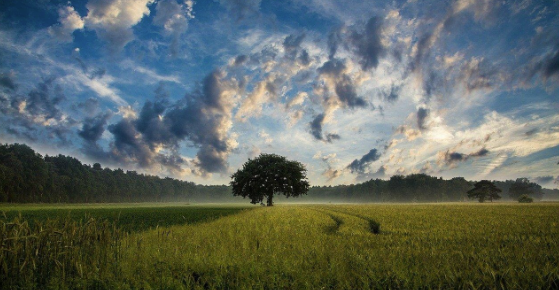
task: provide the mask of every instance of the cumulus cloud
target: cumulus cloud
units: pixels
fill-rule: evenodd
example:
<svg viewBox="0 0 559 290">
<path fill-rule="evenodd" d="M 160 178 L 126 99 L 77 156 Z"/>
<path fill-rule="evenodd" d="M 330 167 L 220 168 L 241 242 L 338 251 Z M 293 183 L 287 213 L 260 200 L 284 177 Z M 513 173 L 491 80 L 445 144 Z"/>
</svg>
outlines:
<svg viewBox="0 0 559 290">
<path fill-rule="evenodd" d="M 189 18 L 190 19 L 194 18 L 193 9 L 194 2 L 191 0 L 184 1 L 184 3 L 179 3 L 175 0 L 162 0 L 157 3 L 156 10 L 156 14 L 153 20 L 154 24 L 163 28 L 166 34 L 172 36 L 172 42 L 170 48 L 171 55 L 176 56 L 178 52 L 178 48 L 180 36 L 187 30 Z"/>
<path fill-rule="evenodd" d="M 70 42 L 74 39 L 72 35 L 75 30 L 79 30 L 84 28 L 84 21 L 78 13 L 74 9 L 71 5 L 58 9 L 59 19 L 59 23 L 48 28 L 50 34 L 56 37 L 59 41 Z"/>
<path fill-rule="evenodd" d="M 311 135 L 317 140 L 320 140 L 325 142 L 330 143 L 335 140 L 340 140 L 341 138 L 338 134 L 330 133 L 326 133 L 323 137 L 323 127 L 322 129 L 325 119 L 325 114 L 318 114 L 310 123 L 309 122 Z"/>
<path fill-rule="evenodd" d="M 373 148 L 367 154 L 363 155 L 360 159 L 356 159 L 351 162 L 347 167 L 347 169 L 349 169 L 351 173 L 356 173 L 363 174 L 367 168 L 372 162 L 376 161 L 380 158 L 380 154 L 378 153 L 377 149 Z"/>
<path fill-rule="evenodd" d="M 380 56 L 385 52 L 384 48 L 381 42 L 382 18 L 374 16 L 369 19 L 364 28 L 364 31 L 361 32 L 354 30 L 350 37 L 351 44 L 355 47 L 355 54 L 359 57 L 362 70 L 366 71 L 378 66 Z"/>
<path fill-rule="evenodd" d="M 276 74 L 272 73 L 267 75 L 264 80 L 258 82 L 252 92 L 244 99 L 239 108 L 236 114 L 236 119 L 240 121 L 245 121 L 249 118 L 253 116 L 257 116 L 261 114 L 263 104 L 276 99 L 278 95 L 278 85 L 284 81 L 280 78 Z"/>
<path fill-rule="evenodd" d="M 2 121 L 6 126 L 3 128 L 9 134 L 33 141 L 37 141 L 41 138 L 56 138 L 64 144 L 68 143 L 66 136 L 70 132 L 70 128 L 76 124 L 75 120 L 64 113 L 59 106 L 66 98 L 64 94 L 61 86 L 56 83 L 56 78 L 52 77 L 46 77 L 26 94 L 19 94 L 14 91 L 9 91 L 5 94 L 0 94 L 0 109 Z"/>
<path fill-rule="evenodd" d="M 90 118 L 85 118 L 83 122 L 82 129 L 78 131 L 78 135 L 88 143 L 94 143 L 98 141 L 101 137 L 105 130 L 105 127 L 109 118 L 113 115 L 110 112 L 106 113 Z"/>
<path fill-rule="evenodd" d="M 318 69 L 319 79 L 323 81 L 325 85 L 325 89 L 326 98 L 335 97 L 335 101 L 341 106 L 351 108 L 364 107 L 367 105 L 364 99 L 358 96 L 356 90 L 356 86 L 353 80 L 348 73 L 348 68 L 343 60 L 334 59 L 326 62 Z"/>
<path fill-rule="evenodd" d="M 86 6 L 89 12 L 84 19 L 86 27 L 90 28 L 96 31 L 98 37 L 108 42 L 110 50 L 114 52 L 120 51 L 127 44 L 134 39 L 132 27 L 139 23 L 144 16 L 148 16 L 150 12 L 148 5 L 152 4 L 155 0 L 90 0 Z"/>
<path fill-rule="evenodd" d="M 200 87 L 175 103 L 170 103 L 166 97 L 157 97 L 154 102 L 147 101 L 138 114 L 128 114 L 118 122 L 107 127 L 113 138 L 110 150 L 104 153 L 109 159 L 113 159 L 126 164 L 137 164 L 141 167 L 148 168 L 159 165 L 174 171 L 178 170 L 185 162 L 178 152 L 180 142 L 187 141 L 199 148 L 196 157 L 191 163 L 197 168 L 193 171 L 205 176 L 210 173 L 223 172 L 227 169 L 227 159 L 232 150 L 236 148 L 237 142 L 227 134 L 232 125 L 233 98 L 237 90 L 236 81 L 227 79 L 225 74 L 219 70 L 215 70 L 204 78 Z M 97 126 L 93 125 L 82 128 L 81 134 L 83 138 L 94 139 L 99 136 L 104 119 L 98 118 Z M 86 151 L 99 157 L 99 151 Z M 162 91 L 158 88 L 155 94 L 160 95 Z"/>
</svg>

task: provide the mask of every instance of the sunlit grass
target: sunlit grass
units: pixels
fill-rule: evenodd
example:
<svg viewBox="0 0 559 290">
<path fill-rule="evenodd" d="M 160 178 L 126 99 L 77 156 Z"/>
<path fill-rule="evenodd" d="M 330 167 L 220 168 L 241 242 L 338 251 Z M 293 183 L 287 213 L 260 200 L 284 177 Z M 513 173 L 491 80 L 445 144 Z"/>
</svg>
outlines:
<svg viewBox="0 0 559 290">
<path fill-rule="evenodd" d="M 468 204 L 288 205 L 265 208 L 260 207 L 200 223 L 167 226 L 121 236 L 117 247 L 107 250 L 118 251 L 117 260 L 110 266 L 112 275 L 92 276 L 103 287 L 187 289 L 373 289 L 400 288 L 404 289 L 427 288 L 509 288 L 526 289 L 559 287 L 559 204 Z"/>
</svg>

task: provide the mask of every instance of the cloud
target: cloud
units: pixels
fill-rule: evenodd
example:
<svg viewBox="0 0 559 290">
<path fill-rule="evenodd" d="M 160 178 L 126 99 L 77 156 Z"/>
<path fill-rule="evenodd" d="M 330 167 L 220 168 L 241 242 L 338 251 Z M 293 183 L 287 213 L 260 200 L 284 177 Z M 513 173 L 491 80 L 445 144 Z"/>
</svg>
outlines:
<svg viewBox="0 0 559 290">
<path fill-rule="evenodd" d="M 12 135 L 24 138 L 33 142 L 45 138 L 55 138 L 63 144 L 68 144 L 69 142 L 66 136 L 70 132 L 70 128 L 76 124 L 76 121 L 60 110 L 59 106 L 66 98 L 61 87 L 56 82 L 56 78 L 52 77 L 46 77 L 25 95 L 9 91 L 5 94 L 0 94 L 0 109 L 2 121 L 5 127 L 6 132 Z"/>
<path fill-rule="evenodd" d="M 323 136 L 323 129 L 322 129 L 324 122 L 325 118 L 325 114 L 319 114 L 309 123 L 311 132 L 311 134 L 316 140 L 320 140 L 325 142 L 330 143 L 335 140 L 340 140 L 341 138 L 338 134 L 328 133 L 327 132 L 325 136 Z"/>
<path fill-rule="evenodd" d="M 346 31 L 345 27 L 337 27 L 339 28 L 332 29 L 329 34 L 328 37 L 327 41 L 328 51 L 329 52 L 328 56 L 330 60 L 334 59 L 335 56 L 339 46 L 343 41 L 343 36 Z"/>
<path fill-rule="evenodd" d="M 466 161 L 472 157 L 482 157 L 486 156 L 490 153 L 489 152 L 486 148 L 483 148 L 478 151 L 467 154 L 456 152 L 452 152 L 448 150 L 444 152 L 439 152 L 439 161 L 438 159 L 439 164 L 444 164 L 451 167 L 456 165 L 456 163 L 462 162 Z"/>
<path fill-rule="evenodd" d="M 410 141 L 412 141 L 421 136 L 421 131 L 412 129 L 405 125 L 401 125 L 396 129 L 396 133 L 405 135 L 407 140 Z"/>
<path fill-rule="evenodd" d="M 157 3 L 155 10 L 156 10 L 156 14 L 153 20 L 154 24 L 163 28 L 165 33 L 166 34 L 172 36 L 172 42 L 170 48 L 171 55 L 176 56 L 178 52 L 178 42 L 182 34 L 188 29 L 188 20 L 194 18 L 193 9 L 194 2 L 192 0 L 188 0 L 181 4 L 176 2 L 176 0 L 162 0 Z"/>
<path fill-rule="evenodd" d="M 420 130 L 424 130 L 427 129 L 425 121 L 429 115 L 429 109 L 423 108 L 419 108 L 417 112 L 417 121 L 418 127 Z"/>
<path fill-rule="evenodd" d="M 305 33 L 297 35 L 293 34 L 292 34 L 286 37 L 283 42 L 283 46 L 285 51 L 285 55 L 290 59 L 294 60 L 296 56 L 299 48 L 301 44 L 305 37 Z M 307 57 L 308 59 L 308 54 Z"/>
<path fill-rule="evenodd" d="M 228 132 L 232 125 L 233 98 L 237 90 L 237 85 L 235 81 L 226 79 L 226 75 L 221 70 L 215 70 L 206 76 L 198 88 L 187 94 L 181 99 L 174 103 L 170 102 L 161 86 L 157 86 L 155 101 L 146 101 L 139 112 L 125 113 L 120 121 L 108 126 L 108 131 L 113 135 L 109 150 L 105 151 L 95 144 L 87 144 L 83 151 L 90 156 L 101 159 L 116 161 L 120 164 L 136 165 L 142 168 L 152 169 L 156 166 L 161 166 L 174 173 L 183 172 L 183 166 L 188 163 L 177 153 L 181 142 L 188 141 L 190 145 L 199 148 L 196 157 L 191 164 L 197 167 L 191 171 L 204 176 L 213 173 L 225 172 L 227 168 L 227 159 L 232 150 L 236 148 L 237 144 L 235 140 L 229 136 Z M 86 119 L 89 125 L 83 125 L 80 135 L 84 140 L 95 141 L 101 136 L 107 116 L 98 116 L 92 120 Z M 126 112 L 131 108 L 122 107 Z"/>
<path fill-rule="evenodd" d="M 496 70 L 494 70 L 484 58 L 476 58 L 474 57 L 462 65 L 457 81 L 463 85 L 466 89 L 468 93 L 470 93 L 476 90 L 485 89 L 490 89 L 494 87 L 498 81 L 498 74 Z"/>
<path fill-rule="evenodd" d="M 485 148 L 480 149 L 479 151 L 475 152 L 469 154 L 470 157 L 481 157 L 485 156 L 490 152 Z"/>
<path fill-rule="evenodd" d="M 322 175 L 327 178 L 327 182 L 329 182 L 337 178 L 341 175 L 342 171 L 340 170 L 329 168 L 322 173 Z"/>
<path fill-rule="evenodd" d="M 382 93 L 382 95 L 384 98 L 384 100 L 390 103 L 393 103 L 397 101 L 399 97 L 401 89 L 401 86 L 395 86 L 393 83 L 390 87 L 390 89 Z"/>
<path fill-rule="evenodd" d="M 30 115 L 35 117 L 42 118 L 47 122 L 51 119 L 59 120 L 62 114 L 58 107 L 59 104 L 66 98 L 64 95 L 60 86 L 54 85 L 55 77 L 51 77 L 43 80 L 43 82 L 39 83 L 36 88 L 31 91 L 26 98 L 19 99 L 18 102 L 19 103 L 18 108 L 20 112 L 25 111 Z"/>
<path fill-rule="evenodd" d="M 238 55 L 233 62 L 233 66 L 239 66 L 243 64 L 249 59 L 247 55 Z"/>
<path fill-rule="evenodd" d="M 134 39 L 134 34 L 131 28 L 139 23 L 144 16 L 148 16 L 150 12 L 148 5 L 152 4 L 155 0 L 90 0 L 86 5 L 88 12 L 87 16 L 84 18 L 86 27 L 95 30 L 98 36 L 109 43 L 109 49 L 113 52 L 120 52 L 128 43 Z"/>
<path fill-rule="evenodd" d="M 287 101 L 285 106 L 287 110 L 288 109 L 294 106 L 300 105 L 308 98 L 308 94 L 305 92 L 300 92 L 288 102 Z"/>
<path fill-rule="evenodd" d="M 112 143 L 111 154 L 113 158 L 117 158 L 120 162 L 127 163 L 136 163 L 141 167 L 145 168 L 151 166 L 153 161 L 153 153 L 147 145 L 141 139 L 139 134 L 134 125 L 134 121 L 129 119 L 123 119 L 119 122 L 108 126 L 108 130 L 114 136 L 114 142 Z"/>
<path fill-rule="evenodd" d="M 0 86 L 13 91 L 17 89 L 18 86 L 17 85 L 15 81 L 15 74 L 12 72 L 8 73 L 0 73 Z"/>
<path fill-rule="evenodd" d="M 94 143 L 98 141 L 101 137 L 105 129 L 108 120 L 112 115 L 112 113 L 105 113 L 91 118 L 85 118 L 83 122 L 82 129 L 78 131 L 78 135 L 82 138 L 88 143 Z"/>
<path fill-rule="evenodd" d="M 323 80 L 326 85 L 327 95 L 334 93 L 333 95 L 337 97 L 337 99 L 343 107 L 355 108 L 368 106 L 364 99 L 358 96 L 356 92 L 356 86 L 353 80 L 348 74 L 348 69 L 344 61 L 335 59 L 325 62 L 319 69 L 318 67 L 319 78 Z"/>
<path fill-rule="evenodd" d="M 544 79 L 547 79 L 559 73 L 559 45 L 557 45 L 556 49 L 555 47 L 555 52 L 553 52 L 544 60 L 543 69 L 543 73 Z"/>
<path fill-rule="evenodd" d="M 92 117 L 95 115 L 99 107 L 99 100 L 96 98 L 89 98 L 82 102 L 78 103 L 74 109 L 80 109 L 82 113 L 83 114 Z"/>
<path fill-rule="evenodd" d="M 236 21 L 244 20 L 246 18 L 258 16 L 259 14 L 261 0 L 219 0 L 220 4 L 226 8 L 227 10 Z"/>
<path fill-rule="evenodd" d="M 331 163 L 336 160 L 337 155 L 336 153 L 332 153 L 327 155 L 322 155 L 322 152 L 318 151 L 313 157 L 313 159 L 317 159 L 322 161 L 327 167 L 322 173 L 321 175 L 325 177 L 326 177 L 328 183 L 334 179 L 339 177 L 343 172 L 342 170 L 333 169 Z"/>
<path fill-rule="evenodd" d="M 257 116 L 261 113 L 263 104 L 277 98 L 277 85 L 283 82 L 282 78 L 277 78 L 276 74 L 272 73 L 267 75 L 264 80 L 258 82 L 252 92 L 244 99 L 239 108 L 236 114 L 236 119 L 240 121 L 246 121 L 250 117 Z"/>
<path fill-rule="evenodd" d="M 555 178 L 553 176 L 549 175 L 550 176 L 540 176 L 533 178 L 531 178 L 531 182 L 532 181 L 536 183 L 541 185 L 542 184 L 552 183 L 553 182 Z"/>
<path fill-rule="evenodd" d="M 366 71 L 378 66 L 380 56 L 384 53 L 385 50 L 381 42 L 382 18 L 374 16 L 369 19 L 364 28 L 364 32 L 359 32 L 355 30 L 351 33 L 350 40 L 355 49 L 355 54 L 359 57 L 362 70 Z"/>
<path fill-rule="evenodd" d="M 316 116 L 310 124 L 311 132 L 311 133 L 315 139 L 319 140 L 323 140 L 322 131 L 322 126 L 324 119 L 324 114 L 320 114 Z"/>
<path fill-rule="evenodd" d="M 84 21 L 78 13 L 71 6 L 61 7 L 58 11 L 59 17 L 59 23 L 49 27 L 48 32 L 52 35 L 56 37 L 60 41 L 67 42 L 71 42 L 73 39 L 73 31 L 83 29 L 85 24 Z"/>
<path fill-rule="evenodd" d="M 357 173 L 361 174 L 365 173 L 366 168 L 370 165 L 369 164 L 379 159 L 380 158 L 380 154 L 378 153 L 377 149 L 373 148 L 367 154 L 363 155 L 360 159 L 356 159 L 349 164 L 346 168 L 350 170 L 351 173 Z"/>
</svg>

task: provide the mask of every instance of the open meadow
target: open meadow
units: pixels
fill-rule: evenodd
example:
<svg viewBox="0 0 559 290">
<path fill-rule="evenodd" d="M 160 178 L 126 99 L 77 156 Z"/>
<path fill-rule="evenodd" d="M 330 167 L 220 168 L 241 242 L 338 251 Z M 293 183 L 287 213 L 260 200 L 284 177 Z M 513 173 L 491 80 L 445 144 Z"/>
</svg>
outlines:
<svg viewBox="0 0 559 290">
<path fill-rule="evenodd" d="M 5 289 L 36 288 L 155 289 L 388 289 L 447 288 L 458 289 L 557 289 L 559 285 L 559 203 L 520 204 L 504 203 L 487 204 L 465 203 L 442 204 L 296 205 L 279 205 L 272 207 L 207 205 L 135 206 L 112 205 L 106 206 L 18 206 L 0 205 L 0 211 L 4 212 L 0 225 L 1 252 L 0 281 Z"/>
</svg>

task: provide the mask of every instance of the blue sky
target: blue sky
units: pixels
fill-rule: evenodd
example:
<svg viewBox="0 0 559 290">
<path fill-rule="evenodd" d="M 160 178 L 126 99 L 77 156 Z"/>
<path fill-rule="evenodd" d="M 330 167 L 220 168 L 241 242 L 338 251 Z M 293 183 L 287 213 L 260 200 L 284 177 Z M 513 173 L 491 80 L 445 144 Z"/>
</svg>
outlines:
<svg viewBox="0 0 559 290">
<path fill-rule="evenodd" d="M 82 1 L 8 0 L 0 2 L 0 139 L 1 143 L 25 142 L 43 154 L 67 154 L 92 163 L 209 184 L 223 184 L 248 159 L 263 153 L 276 153 L 306 164 L 311 185 L 356 183 L 373 178 L 387 178 L 396 174 L 424 173 L 449 178 L 460 175 L 468 179 L 512 179 L 525 176 L 549 188 L 559 187 L 559 5 L 557 1 L 498 1 L 480 0 L 437 1 L 295 1 L 228 0 L 211 1 L 143 0 L 86 0 Z"/>
</svg>

